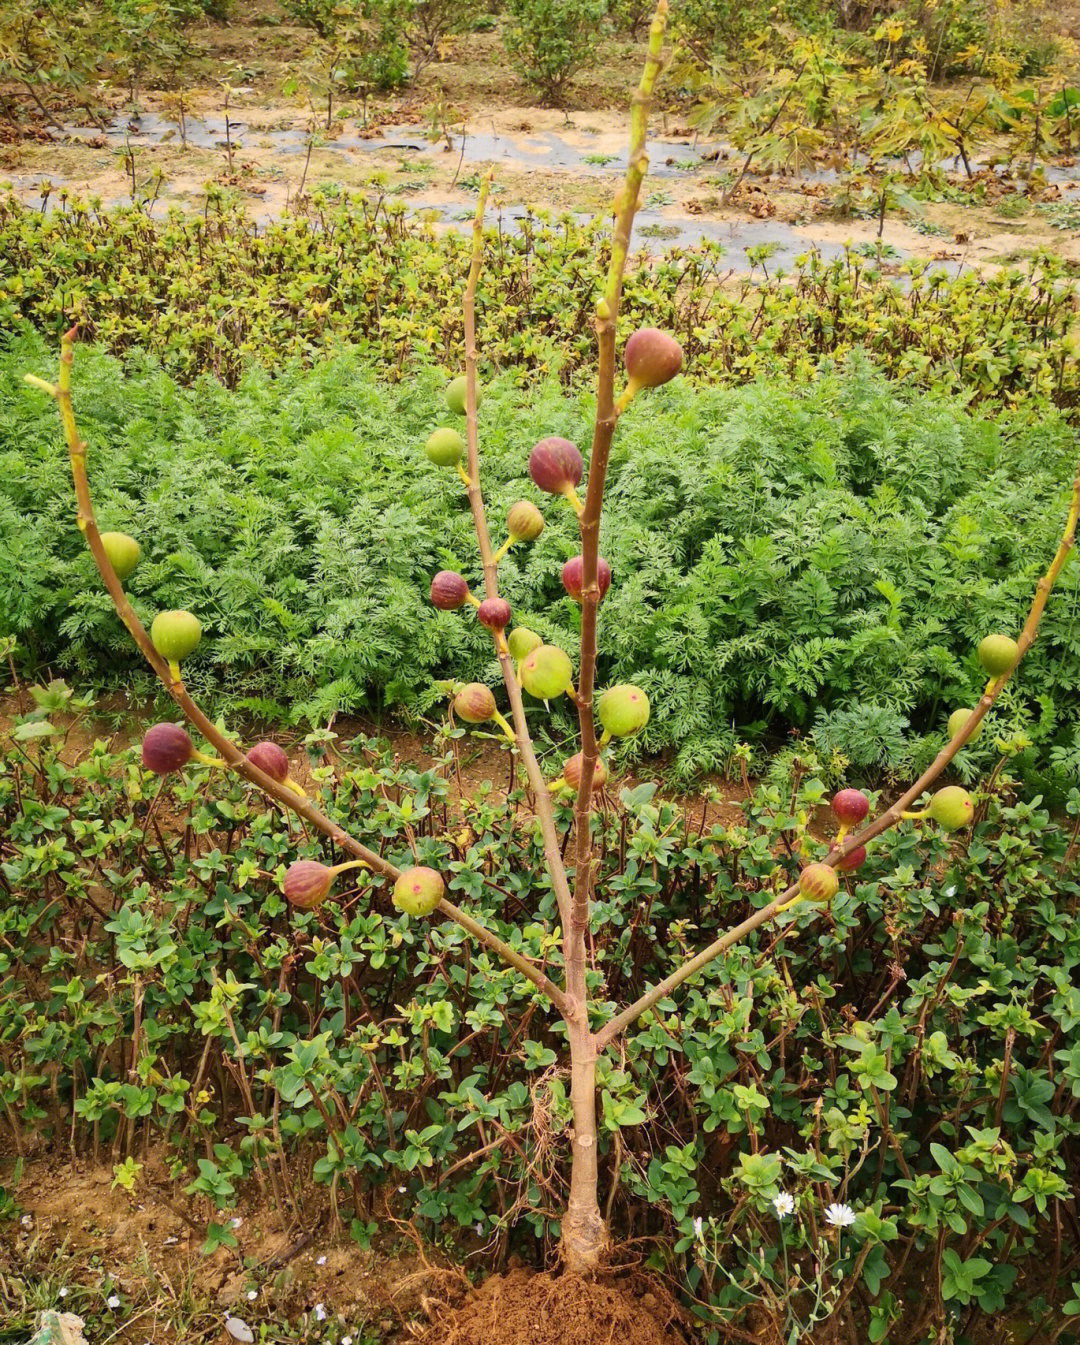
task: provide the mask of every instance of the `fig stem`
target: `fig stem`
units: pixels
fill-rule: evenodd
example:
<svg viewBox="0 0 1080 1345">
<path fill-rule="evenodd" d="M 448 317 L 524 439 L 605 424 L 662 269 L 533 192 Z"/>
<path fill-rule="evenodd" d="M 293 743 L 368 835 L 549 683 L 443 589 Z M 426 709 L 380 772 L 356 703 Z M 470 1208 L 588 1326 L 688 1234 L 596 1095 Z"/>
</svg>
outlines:
<svg viewBox="0 0 1080 1345">
<path fill-rule="evenodd" d="M 228 765 L 224 760 L 205 754 L 195 749 L 192 754 L 194 759 L 205 765 L 217 768 L 226 769 Z"/>
<path fill-rule="evenodd" d="M 493 563 L 498 564 L 505 556 L 513 545 L 520 539 L 511 534 L 503 544 L 493 554 Z"/>
<path fill-rule="evenodd" d="M 584 506 L 581 501 L 574 486 L 569 484 L 561 493 L 566 499 L 574 510 L 580 520 L 584 512 Z"/>
<path fill-rule="evenodd" d="M 285 777 L 284 784 L 293 790 L 302 798 L 307 799 L 309 796 L 300 784 L 294 780 L 289 776 Z"/>
<path fill-rule="evenodd" d="M 467 595 L 466 601 L 471 604 L 474 608 L 479 609 L 481 602 L 470 590 Z"/>
<path fill-rule="evenodd" d="M 928 806 L 927 808 L 920 810 L 903 810 L 900 815 L 903 819 L 912 820 L 920 820 L 930 815 L 930 810 Z"/>
<path fill-rule="evenodd" d="M 500 711 L 496 710 L 492 717 L 494 721 L 500 728 L 509 741 L 512 746 L 516 745 L 516 737 L 512 727 L 505 718 Z"/>
<path fill-rule="evenodd" d="M 549 782 L 548 787 L 550 792 L 555 793 L 563 789 L 567 788 L 567 781 L 563 775 Z"/>
<path fill-rule="evenodd" d="M 621 414 L 631 402 L 640 389 L 640 385 L 636 383 L 633 379 L 629 379 L 622 393 L 614 404 L 614 409 L 617 414 Z"/>
<path fill-rule="evenodd" d="M 346 862 L 330 867 L 330 873 L 335 876 L 343 872 L 360 867 L 367 868 L 371 868 L 366 860 L 360 859 Z"/>
<path fill-rule="evenodd" d="M 178 660 L 168 660 L 167 664 L 170 676 L 175 683 L 182 685 L 182 676 Z"/>
<path fill-rule="evenodd" d="M 457 471 L 467 490 L 472 488 L 473 483 L 468 474 L 459 461 L 456 465 Z"/>
<path fill-rule="evenodd" d="M 31 374 L 24 374 L 24 382 L 29 385 L 47 393 L 54 398 L 58 396 L 58 390 L 56 385 L 43 379 Z"/>
</svg>

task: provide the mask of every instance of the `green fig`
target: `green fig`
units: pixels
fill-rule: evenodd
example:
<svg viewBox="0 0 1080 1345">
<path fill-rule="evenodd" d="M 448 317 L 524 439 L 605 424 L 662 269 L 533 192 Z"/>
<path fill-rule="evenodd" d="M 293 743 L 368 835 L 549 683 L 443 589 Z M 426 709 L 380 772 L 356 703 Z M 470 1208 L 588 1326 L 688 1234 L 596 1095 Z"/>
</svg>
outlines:
<svg viewBox="0 0 1080 1345">
<path fill-rule="evenodd" d="M 448 408 L 452 413 L 464 416 L 467 411 L 467 380 L 465 375 L 459 375 L 448 384 L 445 391 L 445 401 Z M 480 408 L 483 398 L 482 390 L 478 381 L 476 388 L 476 410 Z"/>
<path fill-rule="evenodd" d="M 650 711 L 649 701 L 644 691 L 633 685 L 623 684 L 608 688 L 599 699 L 597 708 L 602 727 L 608 737 L 624 737 L 639 732 L 648 722 Z"/>
<path fill-rule="evenodd" d="M 802 870 L 799 879 L 799 892 L 804 899 L 814 902 L 827 904 L 833 900 L 839 890 L 839 881 L 835 870 L 825 863 L 812 863 Z"/>
<path fill-rule="evenodd" d="M 426 917 L 436 909 L 445 894 L 445 885 L 439 873 L 429 867 L 417 866 L 406 870 L 398 877 L 393 890 L 393 902 L 398 909 L 412 916 Z"/>
<path fill-rule="evenodd" d="M 549 700 L 564 694 L 572 684 L 573 668 L 568 655 L 558 647 L 541 644 L 532 650 L 520 664 L 521 684 L 530 695 L 542 700 Z"/>
<path fill-rule="evenodd" d="M 432 463 L 441 467 L 452 467 L 460 463 L 466 451 L 466 445 L 461 435 L 453 428 L 441 428 L 434 431 L 429 437 L 425 445 L 425 453 Z"/>
<path fill-rule="evenodd" d="M 141 549 L 139 543 L 129 535 L 121 532 L 106 532 L 101 534 L 101 541 L 107 557 L 119 580 L 123 583 L 134 571 L 141 557 Z"/>
<path fill-rule="evenodd" d="M 949 741 L 960 732 L 974 712 L 967 708 L 960 708 L 950 714 L 947 725 L 947 734 Z M 968 740 L 969 744 L 975 742 L 983 732 L 984 721 L 980 720 Z"/>
<path fill-rule="evenodd" d="M 543 642 L 541 637 L 530 629 L 523 627 L 519 627 L 512 630 L 507 638 L 509 652 L 512 659 L 519 663 L 525 659 L 528 655 L 541 646 Z"/>
<path fill-rule="evenodd" d="M 151 640 L 160 655 L 172 664 L 178 664 L 180 660 L 190 656 L 199 645 L 202 632 L 200 623 L 194 615 L 184 610 L 172 610 L 159 613 L 154 619 L 151 628 Z"/>
<path fill-rule="evenodd" d="M 1010 671 L 1019 657 L 1019 649 L 1016 641 L 1007 635 L 1000 633 L 993 633 L 983 638 L 977 649 L 979 661 L 991 678 L 997 678 Z"/>
<path fill-rule="evenodd" d="M 969 825 L 974 816 L 974 803 L 967 791 L 958 786 L 947 786 L 936 792 L 929 806 L 929 814 L 945 830 L 950 832 Z"/>
</svg>

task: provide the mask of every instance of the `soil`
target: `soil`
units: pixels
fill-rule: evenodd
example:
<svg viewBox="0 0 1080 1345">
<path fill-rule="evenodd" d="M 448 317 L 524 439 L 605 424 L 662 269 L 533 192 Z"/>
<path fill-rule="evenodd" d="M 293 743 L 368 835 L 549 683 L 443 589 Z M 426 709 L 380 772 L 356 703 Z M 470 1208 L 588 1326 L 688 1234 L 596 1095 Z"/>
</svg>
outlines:
<svg viewBox="0 0 1080 1345">
<path fill-rule="evenodd" d="M 491 1276 L 457 1307 L 443 1314 L 420 1339 L 420 1345 L 684 1345 L 693 1338 L 688 1331 L 684 1314 L 662 1285 L 643 1276 L 591 1279 L 514 1269 L 507 1274 Z"/>
</svg>

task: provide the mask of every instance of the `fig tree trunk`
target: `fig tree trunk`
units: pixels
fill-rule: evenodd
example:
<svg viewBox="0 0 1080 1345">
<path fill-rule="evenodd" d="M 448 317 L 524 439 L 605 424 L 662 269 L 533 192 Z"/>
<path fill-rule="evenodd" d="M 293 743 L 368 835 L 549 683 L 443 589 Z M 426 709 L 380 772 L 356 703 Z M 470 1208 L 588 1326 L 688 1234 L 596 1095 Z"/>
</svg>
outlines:
<svg viewBox="0 0 1080 1345">
<path fill-rule="evenodd" d="M 564 1265 L 571 1273 L 586 1274 L 594 1272 L 602 1265 L 609 1243 L 609 1235 L 599 1209 L 596 1104 L 596 1044 L 586 1022 L 570 1024 L 571 1080 L 571 1098 L 573 1113 L 573 1132 L 570 1191 L 561 1231 L 561 1252 Z"/>
</svg>

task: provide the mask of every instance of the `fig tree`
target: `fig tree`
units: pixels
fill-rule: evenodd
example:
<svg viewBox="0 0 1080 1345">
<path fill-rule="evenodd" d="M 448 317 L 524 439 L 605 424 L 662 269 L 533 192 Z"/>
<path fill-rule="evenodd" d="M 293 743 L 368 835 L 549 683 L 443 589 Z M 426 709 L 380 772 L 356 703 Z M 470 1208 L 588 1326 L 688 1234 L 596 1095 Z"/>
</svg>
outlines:
<svg viewBox="0 0 1080 1345">
<path fill-rule="evenodd" d="M 467 380 L 465 375 L 458 375 L 448 384 L 445 390 L 445 401 L 448 408 L 452 413 L 463 416 L 467 413 Z M 476 410 L 480 408 L 483 398 L 481 386 L 477 381 L 475 399 Z"/>
<path fill-rule="evenodd" d="M 141 557 L 141 549 L 139 543 L 126 533 L 114 532 L 101 533 L 101 541 L 107 557 L 119 580 L 123 583 L 134 571 Z"/>
<path fill-rule="evenodd" d="M 835 870 L 825 863 L 812 863 L 802 870 L 799 877 L 799 892 L 804 899 L 817 903 L 830 903 L 838 892 L 839 881 Z"/>
<path fill-rule="evenodd" d="M 456 695 L 453 704 L 454 710 L 458 717 L 468 723 L 477 724 L 491 720 L 496 715 L 496 704 L 494 696 L 490 688 L 484 684 L 472 683 L 463 687 Z"/>
<path fill-rule="evenodd" d="M 583 556 L 579 554 L 571 558 L 564 564 L 561 575 L 564 588 L 571 598 L 580 604 L 583 599 Z M 601 557 L 597 557 L 597 584 L 599 592 L 599 600 L 603 599 L 609 589 L 611 581 L 611 570 L 607 561 Z"/>
<path fill-rule="evenodd" d="M 540 647 L 543 642 L 541 637 L 533 631 L 524 627 L 519 627 L 511 631 L 508 637 L 508 648 L 511 657 L 519 664 L 534 650 Z"/>
<path fill-rule="evenodd" d="M 655 328 L 643 328 L 634 333 L 627 342 L 624 354 L 625 364 L 632 396 L 637 389 L 657 387 L 669 381 L 681 371 L 683 360 L 683 353 L 680 345 L 672 336 Z"/>
<path fill-rule="evenodd" d="M 479 604 L 477 611 L 477 618 L 484 626 L 493 631 L 503 631 L 512 619 L 512 610 L 509 604 L 504 598 L 487 598 Z"/>
<path fill-rule="evenodd" d="M 991 678 L 997 678 L 1008 672 L 1015 664 L 1019 656 L 1017 641 L 1002 633 L 993 633 L 983 638 L 979 643 L 977 652 L 980 663 Z"/>
<path fill-rule="evenodd" d="M 624 737 L 639 732 L 649 722 L 650 706 L 646 693 L 638 687 L 628 684 L 620 684 L 607 689 L 599 699 L 597 707 L 599 719 L 607 737 Z"/>
<path fill-rule="evenodd" d="M 461 575 L 452 571 L 444 570 L 437 573 L 432 580 L 430 590 L 430 598 L 433 605 L 440 610 L 456 610 L 463 606 L 470 598 L 469 586 Z"/>
<path fill-rule="evenodd" d="M 958 786 L 946 786 L 935 793 L 929 805 L 928 813 L 943 829 L 949 832 L 965 827 L 971 823 L 974 813 L 974 803 L 967 791 Z"/>
<path fill-rule="evenodd" d="M 393 891 L 393 900 L 396 907 L 410 916 L 427 917 L 437 908 L 445 893 L 445 885 L 439 873 L 429 867 L 417 866 L 405 870 L 396 880 Z"/>
<path fill-rule="evenodd" d="M 466 444 L 461 435 L 454 428 L 441 428 L 434 431 L 429 437 L 425 445 L 425 453 L 432 463 L 441 467 L 452 467 L 460 463 L 466 451 Z"/>
<path fill-rule="evenodd" d="M 838 791 L 832 801 L 832 808 L 838 819 L 846 829 L 863 821 L 869 812 L 869 799 L 862 791 L 851 788 Z"/>
<path fill-rule="evenodd" d="M 540 644 L 525 657 L 520 666 L 520 678 L 522 686 L 532 696 L 546 701 L 564 694 L 572 684 L 573 670 L 569 656 L 561 649 L 556 646 Z"/>
<path fill-rule="evenodd" d="M 580 514 L 581 506 L 575 488 L 581 481 L 584 464 L 580 453 L 574 444 L 560 437 L 549 437 L 537 442 L 529 457 L 528 468 L 531 478 L 538 487 L 548 493 L 566 496 Z"/>
<path fill-rule="evenodd" d="M 947 735 L 950 740 L 956 736 L 963 728 L 974 711 L 967 708 L 960 708 L 950 714 L 947 725 Z M 975 742 L 983 732 L 985 722 L 981 719 L 967 741 L 971 743 Z"/>
<path fill-rule="evenodd" d="M 153 620 L 150 633 L 152 642 L 159 654 L 171 664 L 176 664 L 194 652 L 200 642 L 202 630 L 198 620 L 192 613 L 182 610 L 172 610 L 159 613 Z"/>
</svg>

